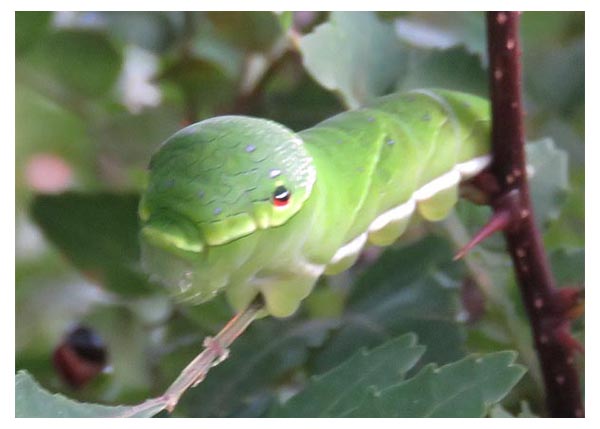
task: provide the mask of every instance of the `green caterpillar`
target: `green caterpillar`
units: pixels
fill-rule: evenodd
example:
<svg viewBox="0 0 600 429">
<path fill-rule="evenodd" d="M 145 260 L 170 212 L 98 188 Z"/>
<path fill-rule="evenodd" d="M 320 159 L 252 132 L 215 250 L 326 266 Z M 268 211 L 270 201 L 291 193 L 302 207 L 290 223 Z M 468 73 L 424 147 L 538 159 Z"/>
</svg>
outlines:
<svg viewBox="0 0 600 429">
<path fill-rule="evenodd" d="M 183 299 L 202 303 L 223 290 L 233 307 L 243 310 L 259 293 L 263 296 L 268 314 L 284 318 L 294 312 L 322 274 L 333 274 L 351 267 L 365 244 L 389 245 L 403 233 L 413 213 L 417 211 L 427 220 L 436 221 L 445 217 L 456 203 L 459 182 L 475 175 L 489 164 L 490 111 L 488 102 L 476 96 L 444 90 L 415 90 L 381 98 L 363 108 L 339 114 L 299 133 L 269 120 L 238 116 L 215 117 L 189 126 L 168 139 L 151 159 L 149 183 L 139 206 L 142 223 L 143 261 L 146 269 Z"/>
</svg>

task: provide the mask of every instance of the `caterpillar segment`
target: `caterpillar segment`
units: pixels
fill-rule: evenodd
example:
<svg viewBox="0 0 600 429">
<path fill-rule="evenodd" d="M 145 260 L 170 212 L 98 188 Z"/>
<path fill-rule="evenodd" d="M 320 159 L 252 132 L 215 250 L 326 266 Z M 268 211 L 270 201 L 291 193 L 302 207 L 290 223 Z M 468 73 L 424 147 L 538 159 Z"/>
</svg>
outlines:
<svg viewBox="0 0 600 429">
<path fill-rule="evenodd" d="M 366 243 L 383 246 L 393 243 L 404 233 L 415 210 L 428 221 L 439 221 L 447 216 L 457 202 L 459 182 L 474 176 L 490 163 L 486 139 L 489 134 L 489 111 L 487 102 L 474 96 L 439 90 L 419 90 L 404 94 L 396 94 L 382 98 L 366 108 L 341 114 L 299 134 L 311 152 L 316 151 L 321 160 L 327 159 L 322 154 L 337 156 L 329 150 L 317 151 L 313 148 L 331 147 L 333 138 L 340 142 L 352 142 L 360 148 L 347 148 L 350 153 L 362 149 L 365 153 L 370 147 L 370 154 L 344 160 L 347 165 L 339 166 L 357 174 L 346 182 L 348 190 L 360 190 L 355 206 L 347 215 L 346 222 L 351 223 L 343 244 L 333 256 L 326 269 L 325 274 L 336 274 L 352 266 Z"/>
</svg>

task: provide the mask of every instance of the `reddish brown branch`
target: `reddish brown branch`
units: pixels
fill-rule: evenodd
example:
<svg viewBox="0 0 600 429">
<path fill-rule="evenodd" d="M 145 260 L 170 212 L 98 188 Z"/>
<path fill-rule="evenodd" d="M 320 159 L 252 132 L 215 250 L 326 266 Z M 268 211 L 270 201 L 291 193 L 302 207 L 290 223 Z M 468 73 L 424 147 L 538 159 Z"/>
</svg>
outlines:
<svg viewBox="0 0 600 429">
<path fill-rule="evenodd" d="M 584 413 L 577 372 L 574 363 L 574 355 L 579 345 L 570 335 L 570 317 L 572 306 L 568 305 L 565 295 L 557 289 L 545 254 L 540 235 L 535 225 L 526 172 L 521 85 L 520 43 L 518 34 L 519 12 L 487 12 L 488 46 L 490 65 L 490 83 L 492 107 L 492 147 L 493 161 L 490 172 L 496 179 L 499 190 L 491 199 L 495 214 L 511 212 L 511 220 L 504 231 L 507 244 L 514 266 L 523 301 L 530 321 L 544 380 L 548 410 L 553 417 L 582 417 Z"/>
</svg>

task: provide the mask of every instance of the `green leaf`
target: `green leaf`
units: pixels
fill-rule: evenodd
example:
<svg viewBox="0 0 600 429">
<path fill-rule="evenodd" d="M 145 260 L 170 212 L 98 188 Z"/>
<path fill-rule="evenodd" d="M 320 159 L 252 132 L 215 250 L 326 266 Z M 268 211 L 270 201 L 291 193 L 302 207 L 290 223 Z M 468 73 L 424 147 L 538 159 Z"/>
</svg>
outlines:
<svg viewBox="0 0 600 429">
<path fill-rule="evenodd" d="M 422 355 L 425 350 L 423 346 L 416 345 L 417 340 L 415 334 L 406 334 L 370 351 L 362 350 L 340 365 L 327 373 L 320 376 L 313 377 L 306 388 L 283 405 L 274 408 L 270 417 L 340 417 L 348 415 L 360 404 L 366 395 L 367 389 L 371 387 L 382 389 L 402 380 L 408 370 L 412 368 Z"/>
<path fill-rule="evenodd" d="M 573 117 L 581 108 L 585 93 L 585 45 L 585 14 L 581 12 L 566 13 L 560 12 L 525 12 L 522 17 L 521 23 L 523 47 L 524 87 L 530 102 L 529 112 L 535 114 L 558 114 L 564 118 Z"/>
<path fill-rule="evenodd" d="M 282 28 L 279 19 L 273 12 L 239 11 L 230 11 L 224 12 L 220 11 L 218 12 L 207 12 L 208 19 L 214 26 L 216 31 L 220 37 L 236 46 L 242 47 L 251 51 L 267 51 L 282 34 Z"/>
<path fill-rule="evenodd" d="M 166 403 L 158 401 L 136 406 L 110 406 L 78 402 L 70 399 L 60 394 L 53 394 L 42 388 L 31 376 L 27 371 L 19 371 L 16 376 L 15 389 L 16 393 L 15 398 L 15 417 L 55 417 L 66 418 L 115 417 L 151 417 L 165 408 Z"/>
<path fill-rule="evenodd" d="M 428 362 L 446 363 L 463 357 L 464 329 L 460 321 L 461 309 L 459 293 L 461 265 L 452 261 L 452 250 L 446 241 L 436 237 L 432 236 L 401 249 L 390 248 L 357 280 L 349 297 L 347 307 L 342 319 L 342 327 L 315 358 L 316 371 L 322 372 L 335 366 L 360 347 L 373 347 L 406 332 L 415 332 L 427 349 L 423 361 Z"/>
<path fill-rule="evenodd" d="M 489 417 L 496 418 L 512 418 L 516 417 L 521 418 L 539 418 L 540 416 L 533 413 L 527 401 L 521 401 L 521 409 L 517 415 L 514 415 L 503 407 L 500 403 L 491 408 L 489 415 Z"/>
<path fill-rule="evenodd" d="M 293 77 L 285 76 L 269 85 L 265 94 L 264 101 L 257 112 L 252 112 L 253 116 L 265 117 L 284 124 L 294 130 L 302 130 L 345 110 L 336 96 L 319 85 L 304 72 L 300 77 Z M 284 77 L 289 79 L 283 82 Z"/>
<path fill-rule="evenodd" d="M 557 47 L 583 36 L 585 32 L 585 13 L 582 11 L 575 11 L 568 13 L 553 11 L 527 11 L 522 13 L 521 20 L 521 33 L 524 55 L 531 53 L 537 54 L 541 52 L 546 53 L 555 51 Z M 527 61 L 524 63 L 533 68 L 536 67 L 538 71 L 542 70 L 541 64 Z"/>
<path fill-rule="evenodd" d="M 99 32 L 84 30 L 61 30 L 50 34 L 38 43 L 35 49 L 27 59 L 30 64 L 42 75 L 50 75 L 66 90 L 80 93 L 84 95 L 96 97 L 103 95 L 112 88 L 119 74 L 122 61 L 121 53 L 105 34 Z"/>
<path fill-rule="evenodd" d="M 100 12 L 101 16 L 106 20 L 108 29 L 113 37 L 120 39 L 125 43 L 130 44 L 135 44 L 143 48 L 159 53 L 167 52 L 175 43 L 182 30 L 183 25 L 169 12 L 119 11 L 113 11 L 109 12 Z"/>
<path fill-rule="evenodd" d="M 230 102 L 234 95 L 234 83 L 227 71 L 218 64 L 201 58 L 190 58 L 184 57 L 167 62 L 157 78 L 161 83 L 168 82 L 176 85 L 185 99 L 193 103 L 200 111 L 200 117 L 213 116 L 218 108 L 222 108 Z"/>
<path fill-rule="evenodd" d="M 511 418 L 515 417 L 500 404 L 494 406 L 490 409 L 489 416 L 489 417 L 494 418 Z"/>
<path fill-rule="evenodd" d="M 443 49 L 463 44 L 469 52 L 479 55 L 483 59 L 486 55 L 485 20 L 484 12 L 413 12 L 399 18 L 396 22 L 396 31 L 400 38 L 410 44 L 422 48 L 432 48 Z"/>
<path fill-rule="evenodd" d="M 563 206 L 559 217 L 552 221 L 544 237 L 544 241 L 548 248 L 575 247 L 585 247 L 585 172 L 583 167 L 574 170 L 571 176 L 570 188 L 565 202 Z"/>
<path fill-rule="evenodd" d="M 140 177 L 138 183 L 127 182 L 124 186 L 137 186 L 136 189 L 141 189 L 147 176 L 147 167 L 152 155 L 166 139 L 181 128 L 181 111 L 178 106 L 164 103 L 154 108 L 146 108 L 142 112 L 134 114 L 121 110 L 105 115 L 100 123 L 93 127 L 91 134 L 98 146 L 98 156 L 113 162 L 112 168 L 122 168 L 131 176 L 136 172 Z"/>
<path fill-rule="evenodd" d="M 528 402 L 526 401 L 521 401 L 521 410 L 517 416 L 517 417 L 522 418 L 536 418 L 540 417 L 540 416 L 534 413 L 531 409 Z"/>
<path fill-rule="evenodd" d="M 31 208 L 33 218 L 42 229 L 47 238 L 59 248 L 73 263 L 78 268 L 99 281 L 108 288 L 118 293 L 131 296 L 144 294 L 155 290 L 148 283 L 146 277 L 139 269 L 138 264 L 140 251 L 138 240 L 139 223 L 137 214 L 138 196 L 133 194 L 124 195 L 104 193 L 92 194 L 66 193 L 59 195 L 41 195 L 36 197 Z"/>
<path fill-rule="evenodd" d="M 585 281 L 585 248 L 560 248 L 550 253 L 550 263 L 558 285 L 561 286 L 572 285 L 583 285 Z"/>
<path fill-rule="evenodd" d="M 548 116 L 542 121 L 538 128 L 535 127 L 535 121 L 531 128 L 528 127 L 528 132 L 532 135 L 547 136 L 551 136 L 558 148 L 566 151 L 569 159 L 569 171 L 583 170 L 585 166 L 585 158 L 584 129 L 577 126 L 566 120 L 557 116 Z"/>
<path fill-rule="evenodd" d="M 412 49 L 407 72 L 399 77 L 398 90 L 408 90 L 422 88 L 436 87 L 467 92 L 487 97 L 488 89 L 488 80 L 487 73 L 482 64 L 481 59 L 478 55 L 468 52 L 464 46 L 456 46 L 445 50 L 435 49 L 426 50 Z"/>
<path fill-rule="evenodd" d="M 560 149 L 557 149 L 552 139 L 544 139 L 536 142 L 529 143 L 526 147 L 527 164 L 533 168 L 533 176 L 530 181 L 531 194 L 536 220 L 539 226 L 545 229 L 550 221 L 558 217 L 566 196 L 569 187 L 568 172 L 568 158 L 566 152 Z"/>
<path fill-rule="evenodd" d="M 241 47 L 235 46 L 219 37 L 215 32 L 203 31 L 196 35 L 193 41 L 191 49 L 194 57 L 210 62 L 219 66 L 224 74 L 232 80 L 239 80 L 241 76 L 246 56 L 246 52 Z M 234 86 L 233 82 L 228 85 Z"/>
<path fill-rule="evenodd" d="M 346 104 L 351 108 L 355 108 L 375 97 L 391 91 L 398 77 L 406 71 L 407 50 L 397 38 L 392 25 L 381 21 L 371 12 L 332 12 L 329 21 L 315 28 L 313 32 L 301 38 L 299 43 L 305 67 L 317 82 L 326 88 L 339 92 Z"/>
<path fill-rule="evenodd" d="M 350 415 L 353 417 L 482 417 L 487 414 L 491 406 L 500 401 L 515 385 L 525 373 L 524 367 L 513 363 L 517 355 L 513 352 L 497 352 L 480 357 L 472 355 L 454 363 L 438 368 L 434 365 L 429 365 L 419 372 L 415 377 L 388 388 L 372 391 L 358 409 Z"/>
<path fill-rule="evenodd" d="M 15 47 L 16 55 L 19 56 L 23 54 L 37 43 L 47 31 L 52 14 L 51 12 L 45 11 L 15 11 Z"/>
<path fill-rule="evenodd" d="M 283 32 L 286 32 L 292 27 L 294 19 L 294 12 L 290 11 L 282 11 L 284 12 L 280 12 L 276 13 L 279 23 Z"/>
</svg>

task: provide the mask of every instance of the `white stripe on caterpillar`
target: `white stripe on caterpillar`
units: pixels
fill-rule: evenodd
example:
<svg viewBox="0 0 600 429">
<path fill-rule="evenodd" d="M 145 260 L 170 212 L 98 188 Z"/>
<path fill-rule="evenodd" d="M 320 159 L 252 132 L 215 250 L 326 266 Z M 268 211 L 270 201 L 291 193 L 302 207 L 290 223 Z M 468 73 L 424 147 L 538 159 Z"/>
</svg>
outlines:
<svg viewBox="0 0 600 429">
<path fill-rule="evenodd" d="M 484 155 L 462 163 L 457 164 L 455 167 L 460 172 L 462 180 L 470 178 L 476 175 L 482 171 L 486 167 L 490 164 L 491 160 L 491 155 Z"/>
<path fill-rule="evenodd" d="M 417 201 L 428 200 L 439 192 L 457 185 L 459 183 L 461 175 L 455 166 L 451 171 L 440 176 L 434 179 L 430 182 L 424 185 L 412 194 L 412 198 Z"/>
<path fill-rule="evenodd" d="M 329 263 L 329 264 L 333 265 L 337 263 L 343 259 L 349 256 L 357 254 L 362 249 L 365 244 L 367 240 L 367 233 L 363 233 L 358 236 L 340 248 L 335 254 Z"/>
<path fill-rule="evenodd" d="M 456 185 L 460 180 L 464 180 L 476 175 L 489 165 L 491 159 L 491 155 L 484 155 L 465 162 L 456 164 L 451 171 L 442 175 L 428 183 L 413 193 L 409 200 L 381 214 L 371 223 L 367 229 L 368 233 L 373 233 L 379 231 L 384 228 L 392 222 L 406 219 L 412 215 L 416 208 L 417 201 L 425 200 L 444 190 Z M 358 236 L 340 248 L 331 259 L 330 264 L 335 264 L 344 258 L 359 252 L 366 243 L 368 236 L 367 232 Z"/>
<path fill-rule="evenodd" d="M 369 233 L 378 231 L 382 229 L 387 226 L 391 222 L 397 220 L 406 218 L 410 216 L 414 211 L 416 207 L 415 199 L 411 197 L 408 202 L 402 204 L 385 212 L 381 215 L 376 218 L 370 225 L 368 229 Z"/>
</svg>

